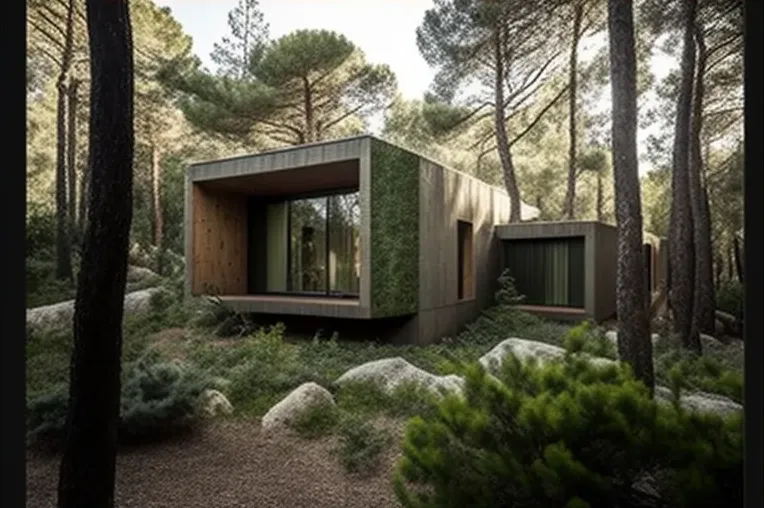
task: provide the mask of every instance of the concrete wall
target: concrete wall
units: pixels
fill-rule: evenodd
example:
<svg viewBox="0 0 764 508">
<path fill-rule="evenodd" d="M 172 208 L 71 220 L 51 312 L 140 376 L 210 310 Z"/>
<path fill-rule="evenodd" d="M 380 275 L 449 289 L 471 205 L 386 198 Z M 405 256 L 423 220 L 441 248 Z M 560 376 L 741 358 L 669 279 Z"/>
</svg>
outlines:
<svg viewBox="0 0 764 508">
<path fill-rule="evenodd" d="M 419 312 L 400 337 L 407 342 L 428 343 L 442 337 L 456 334 L 467 322 L 473 319 L 486 307 L 492 303 L 500 267 L 500 245 L 494 231 L 495 220 L 509 214 L 509 200 L 506 193 L 469 175 L 448 169 L 424 158 L 420 158 L 420 201 Z M 463 300 L 458 299 L 458 243 L 457 220 L 472 223 L 473 239 L 474 296 Z"/>
</svg>

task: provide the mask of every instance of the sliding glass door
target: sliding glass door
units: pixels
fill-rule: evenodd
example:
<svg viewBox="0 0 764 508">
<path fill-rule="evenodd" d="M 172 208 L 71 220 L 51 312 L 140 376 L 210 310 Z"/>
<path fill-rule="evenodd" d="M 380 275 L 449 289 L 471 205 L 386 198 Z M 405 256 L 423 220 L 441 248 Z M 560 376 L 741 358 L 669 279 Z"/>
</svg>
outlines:
<svg viewBox="0 0 764 508">
<path fill-rule="evenodd" d="M 288 214 L 288 269 L 287 292 L 324 295 L 352 296 L 359 294 L 360 266 L 359 240 L 360 236 L 360 210 L 357 192 L 291 200 L 287 202 Z"/>
<path fill-rule="evenodd" d="M 523 303 L 531 305 L 570 307 L 580 308 L 584 306 L 584 237 L 579 237 L 568 238 L 504 241 L 504 266 L 508 268 L 515 281 L 516 289 L 526 297 Z"/>
</svg>

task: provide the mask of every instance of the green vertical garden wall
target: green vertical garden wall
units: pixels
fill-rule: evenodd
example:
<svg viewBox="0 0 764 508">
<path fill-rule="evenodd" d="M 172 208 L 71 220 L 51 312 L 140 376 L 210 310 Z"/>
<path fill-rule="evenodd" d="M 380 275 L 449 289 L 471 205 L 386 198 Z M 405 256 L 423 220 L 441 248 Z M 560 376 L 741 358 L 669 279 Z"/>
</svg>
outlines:
<svg viewBox="0 0 764 508">
<path fill-rule="evenodd" d="M 418 309 L 419 267 L 419 157 L 412 153 L 372 138 L 371 147 L 371 302 L 373 317 L 397 316 L 416 313 Z"/>
</svg>

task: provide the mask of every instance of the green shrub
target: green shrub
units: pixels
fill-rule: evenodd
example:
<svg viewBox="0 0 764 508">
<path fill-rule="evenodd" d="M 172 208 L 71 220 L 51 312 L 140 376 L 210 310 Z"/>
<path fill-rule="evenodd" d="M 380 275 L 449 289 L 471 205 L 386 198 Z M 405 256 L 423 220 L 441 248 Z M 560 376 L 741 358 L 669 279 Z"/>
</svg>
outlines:
<svg viewBox="0 0 764 508">
<path fill-rule="evenodd" d="M 650 506 L 657 502 L 653 494 L 639 485 L 649 481 L 667 506 L 709 506 L 736 505 L 742 488 L 742 429 L 739 414 L 724 420 L 716 416 L 688 414 L 672 406 L 655 403 L 644 386 L 635 380 L 626 366 L 596 367 L 572 354 L 562 361 L 539 366 L 534 362 L 523 363 L 511 357 L 505 362 L 497 379 L 486 375 L 480 367 L 473 367 L 468 373 L 465 397 L 448 396 L 440 404 L 436 416 L 414 418 L 409 424 L 403 446 L 404 454 L 394 478 L 396 494 L 405 507 L 522 506 L 610 506 L 617 507 Z"/>
<path fill-rule="evenodd" d="M 323 436 L 333 430 L 339 420 L 339 412 L 336 406 L 324 404 L 314 406 L 306 411 L 302 412 L 296 419 L 293 424 L 293 428 L 300 436 L 310 439 Z"/>
<path fill-rule="evenodd" d="M 496 304 L 509 306 L 521 304 L 526 297 L 518 292 L 515 285 L 515 281 L 508 269 L 505 269 L 498 279 L 499 289 L 495 295 Z"/>
<path fill-rule="evenodd" d="M 744 287 L 738 281 L 724 281 L 716 291 L 716 300 L 717 308 L 734 316 L 739 319 L 743 319 L 744 297 Z"/>
<path fill-rule="evenodd" d="M 172 433 L 192 428 L 200 416 L 200 397 L 206 389 L 221 387 L 218 381 L 199 369 L 175 362 L 162 362 L 153 354 L 126 366 L 123 375 L 121 395 L 121 409 L 119 429 L 119 439 L 121 443 L 139 443 L 165 437 Z M 27 418 L 28 438 L 31 443 L 59 446 L 63 441 L 68 403 L 68 388 L 66 384 L 59 384 L 50 391 L 34 398 L 27 404 Z"/>
<path fill-rule="evenodd" d="M 409 417 L 417 415 L 429 415 L 436 411 L 438 398 L 426 388 L 416 384 L 402 384 L 390 393 L 385 391 L 376 384 L 369 382 L 355 382 L 345 384 L 338 389 L 336 396 L 337 404 L 344 410 L 351 413 L 368 415 L 383 414 L 393 417 Z"/>
<path fill-rule="evenodd" d="M 678 348 L 673 348 L 655 358 L 656 378 L 659 383 L 672 383 L 673 376 L 680 381 L 681 389 L 699 390 L 724 395 L 742 404 L 743 376 L 742 370 L 732 368 L 717 358 L 705 354 L 701 356 L 689 351 Z"/>
<path fill-rule="evenodd" d="M 337 452 L 346 471 L 353 473 L 370 474 L 378 469 L 382 453 L 392 442 L 392 438 L 389 433 L 377 427 L 367 420 L 356 415 L 346 417 L 342 422 L 339 429 L 339 439 Z"/>
<path fill-rule="evenodd" d="M 577 353 L 585 353 L 593 356 L 613 359 L 617 359 L 617 355 L 616 346 L 605 337 L 603 330 L 590 321 L 587 320 L 572 328 L 567 333 L 563 342 L 563 346 L 567 351 Z"/>
</svg>

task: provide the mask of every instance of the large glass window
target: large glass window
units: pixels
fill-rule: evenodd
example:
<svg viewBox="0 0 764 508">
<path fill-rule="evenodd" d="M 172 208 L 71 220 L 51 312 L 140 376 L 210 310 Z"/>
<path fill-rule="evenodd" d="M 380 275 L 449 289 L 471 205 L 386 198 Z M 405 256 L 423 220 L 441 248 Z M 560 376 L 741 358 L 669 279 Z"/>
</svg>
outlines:
<svg viewBox="0 0 764 508">
<path fill-rule="evenodd" d="M 285 205 L 288 228 L 288 253 L 283 253 L 284 264 L 277 259 L 283 251 L 271 245 L 268 251 L 269 292 L 278 292 L 282 269 L 287 273 L 286 291 L 300 293 L 342 295 L 355 295 L 359 294 L 360 268 L 360 212 L 358 192 L 288 200 Z M 279 233 L 271 234 L 272 228 L 280 232 L 281 208 L 272 207 L 268 223 L 268 243 L 281 243 Z"/>
<path fill-rule="evenodd" d="M 516 289 L 525 296 L 524 304 L 569 307 L 576 307 L 580 308 L 584 306 L 584 237 L 569 238 L 504 241 L 504 264 L 515 280 Z"/>
</svg>

